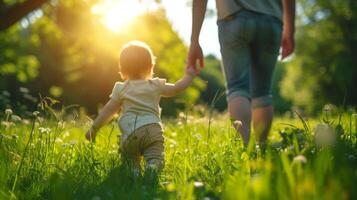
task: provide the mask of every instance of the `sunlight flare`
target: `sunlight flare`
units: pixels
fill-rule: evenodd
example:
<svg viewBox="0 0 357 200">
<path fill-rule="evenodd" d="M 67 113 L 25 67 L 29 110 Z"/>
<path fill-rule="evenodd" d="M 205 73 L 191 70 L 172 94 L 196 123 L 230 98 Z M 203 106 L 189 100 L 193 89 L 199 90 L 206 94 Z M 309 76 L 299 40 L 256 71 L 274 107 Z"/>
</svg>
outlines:
<svg viewBox="0 0 357 200">
<path fill-rule="evenodd" d="M 157 4 L 153 1 L 143 2 L 135 0 L 106 0 L 101 3 L 94 5 L 91 10 L 93 14 L 95 14 L 101 17 L 101 22 L 110 30 L 114 32 L 118 32 L 124 28 L 127 25 L 134 19 L 139 16 L 149 11 L 157 9 Z"/>
</svg>

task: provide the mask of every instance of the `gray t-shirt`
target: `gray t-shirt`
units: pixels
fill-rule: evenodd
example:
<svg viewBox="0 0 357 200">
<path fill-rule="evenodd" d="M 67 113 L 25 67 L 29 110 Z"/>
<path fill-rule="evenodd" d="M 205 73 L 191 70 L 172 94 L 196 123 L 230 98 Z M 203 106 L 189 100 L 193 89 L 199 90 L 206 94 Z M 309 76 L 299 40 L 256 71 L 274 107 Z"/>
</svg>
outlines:
<svg viewBox="0 0 357 200">
<path fill-rule="evenodd" d="M 216 0 L 216 4 L 218 16 L 218 20 L 224 19 L 225 18 L 244 8 L 245 9 L 265 14 L 274 16 L 281 20 L 282 22 L 282 0 Z"/>
</svg>

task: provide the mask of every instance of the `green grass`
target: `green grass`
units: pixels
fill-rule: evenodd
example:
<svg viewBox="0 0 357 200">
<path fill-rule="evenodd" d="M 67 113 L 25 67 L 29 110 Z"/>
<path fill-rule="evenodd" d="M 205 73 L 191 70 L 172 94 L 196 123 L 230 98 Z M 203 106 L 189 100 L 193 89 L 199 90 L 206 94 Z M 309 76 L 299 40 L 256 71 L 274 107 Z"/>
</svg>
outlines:
<svg viewBox="0 0 357 200">
<path fill-rule="evenodd" d="M 21 120 L 7 115 L 1 116 L 0 141 L 0 199 L 200 199 L 357 199 L 357 161 L 356 116 L 349 112 L 345 112 L 341 115 L 324 114 L 314 119 L 303 119 L 298 116 L 290 118 L 276 118 L 270 136 L 270 143 L 264 151 L 252 145 L 248 148 L 244 148 L 231 127 L 227 115 L 214 114 L 212 120 L 202 114 L 182 115 L 178 119 L 164 120 L 165 128 L 165 166 L 158 185 L 149 183 L 142 176 L 134 180 L 121 164 L 118 152 L 117 136 L 119 132 L 115 122 L 102 128 L 94 145 L 85 141 L 84 134 L 90 125 L 90 121 L 84 117 L 74 117 L 78 115 L 58 115 L 43 113 L 33 119 Z M 315 143 L 314 128 L 317 124 L 324 124 L 332 130 L 333 140 L 329 141 L 330 145 Z"/>
</svg>

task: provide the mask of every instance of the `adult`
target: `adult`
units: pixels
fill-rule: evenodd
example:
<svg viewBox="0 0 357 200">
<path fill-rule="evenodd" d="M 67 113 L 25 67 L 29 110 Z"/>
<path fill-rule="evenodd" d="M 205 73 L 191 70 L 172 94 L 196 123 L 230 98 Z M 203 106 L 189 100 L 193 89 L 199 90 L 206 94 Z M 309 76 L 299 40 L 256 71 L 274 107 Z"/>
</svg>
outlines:
<svg viewBox="0 0 357 200">
<path fill-rule="evenodd" d="M 248 144 L 250 138 L 251 122 L 252 121 L 258 144 L 264 144 L 270 130 L 273 118 L 273 112 L 271 88 L 271 83 L 273 72 L 279 53 L 280 45 L 282 50 L 281 54 L 282 60 L 290 55 L 294 49 L 295 0 L 216 0 L 218 19 L 217 23 L 218 25 L 220 48 L 222 57 L 223 70 L 226 82 L 228 109 L 231 119 L 236 122 L 240 121 L 242 123 L 234 123 L 234 126 L 241 135 L 245 144 Z M 207 0 L 193 0 L 192 17 L 192 25 L 191 42 L 188 55 L 188 66 L 203 67 L 203 54 L 199 41 L 199 37 L 207 5 Z"/>
</svg>

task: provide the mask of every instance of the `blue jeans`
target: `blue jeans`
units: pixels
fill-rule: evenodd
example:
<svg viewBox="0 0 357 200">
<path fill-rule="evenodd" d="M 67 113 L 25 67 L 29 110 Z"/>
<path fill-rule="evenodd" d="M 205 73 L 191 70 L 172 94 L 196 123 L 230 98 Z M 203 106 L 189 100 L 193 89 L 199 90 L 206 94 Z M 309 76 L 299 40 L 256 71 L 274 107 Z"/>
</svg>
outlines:
<svg viewBox="0 0 357 200">
<path fill-rule="evenodd" d="M 241 10 L 232 18 L 218 21 L 219 39 L 221 50 L 223 71 L 225 76 L 227 91 L 227 97 L 228 101 L 234 97 L 241 96 L 248 98 L 252 103 L 252 107 L 264 107 L 272 104 L 271 83 L 274 69 L 277 59 L 281 42 L 282 24 L 279 19 L 269 15 L 262 14 L 247 10 Z"/>
</svg>

